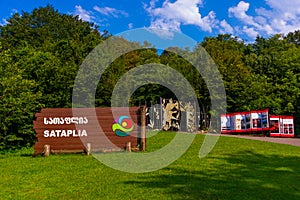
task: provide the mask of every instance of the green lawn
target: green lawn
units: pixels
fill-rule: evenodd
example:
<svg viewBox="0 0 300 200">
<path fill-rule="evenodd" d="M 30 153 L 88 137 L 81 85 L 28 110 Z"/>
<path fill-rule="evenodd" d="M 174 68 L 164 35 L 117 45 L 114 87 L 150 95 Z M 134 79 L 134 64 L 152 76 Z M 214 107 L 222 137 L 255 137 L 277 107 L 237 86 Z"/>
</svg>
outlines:
<svg viewBox="0 0 300 200">
<path fill-rule="evenodd" d="M 300 148 L 284 145 L 227 137 L 221 137 L 213 150 L 207 157 L 200 159 L 198 155 L 204 136 L 197 135 L 193 144 L 183 156 L 171 165 L 155 172 L 138 174 L 133 174 L 117 171 L 102 164 L 92 156 L 86 156 L 82 154 L 54 155 L 47 157 L 32 157 L 33 149 L 25 150 L 14 153 L 0 154 L 0 199 L 107 199 L 111 200 L 120 199 L 132 199 L 136 200 L 145 199 L 249 199 L 300 199 Z M 155 151 L 173 138 L 175 133 L 163 132 L 147 140 L 147 151 Z"/>
</svg>

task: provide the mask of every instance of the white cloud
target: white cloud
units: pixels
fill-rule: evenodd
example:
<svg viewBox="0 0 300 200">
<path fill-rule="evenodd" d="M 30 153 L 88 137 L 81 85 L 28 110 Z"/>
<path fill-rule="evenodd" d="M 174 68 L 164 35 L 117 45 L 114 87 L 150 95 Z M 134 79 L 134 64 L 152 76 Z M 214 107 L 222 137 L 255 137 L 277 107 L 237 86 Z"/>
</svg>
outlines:
<svg viewBox="0 0 300 200">
<path fill-rule="evenodd" d="M 222 20 L 220 23 L 220 27 L 221 25 L 222 29 L 220 29 L 220 33 L 226 34 L 225 33 L 229 34 L 233 34 L 234 32 L 234 30 L 230 24 L 227 24 L 229 23 L 225 20 Z"/>
<path fill-rule="evenodd" d="M 275 11 L 279 11 L 279 13 L 283 13 L 287 12 L 293 14 L 300 14 L 300 1 L 298 0 L 278 1 L 280 0 L 265 0 L 266 4 L 270 7 Z"/>
<path fill-rule="evenodd" d="M 172 35 L 171 32 L 181 32 L 181 25 L 194 25 L 200 28 L 205 31 L 212 32 L 212 29 L 216 27 L 219 22 L 216 18 L 214 11 L 211 11 L 207 16 L 203 17 L 200 12 L 199 6 L 203 5 L 203 0 L 176 0 L 175 2 L 171 2 L 168 0 L 164 1 L 161 7 L 156 7 L 157 0 L 151 0 L 149 5 L 144 5 L 145 10 L 148 12 L 151 17 L 151 23 L 150 28 L 156 28 L 164 30 L 165 34 L 170 36 Z M 168 30 L 170 33 L 167 33 Z"/>
<path fill-rule="evenodd" d="M 265 17 L 268 21 L 270 26 L 277 32 L 282 33 L 286 33 L 294 31 L 300 29 L 300 1 L 298 0 L 281 1 L 273 0 L 266 0 L 266 4 L 271 8 L 270 10 L 262 9 L 255 11 L 259 14 L 263 11 L 264 11 L 270 14 L 265 16 Z"/>
<path fill-rule="evenodd" d="M 19 12 L 18 11 L 17 9 L 12 9 L 11 11 L 11 15 L 12 15 Z"/>
<path fill-rule="evenodd" d="M 129 23 L 128 26 L 129 29 L 132 29 L 133 27 L 133 23 Z"/>
<path fill-rule="evenodd" d="M 258 33 L 253 27 L 249 27 L 245 26 L 243 28 L 243 32 L 247 34 L 249 37 L 254 38 L 258 36 L 259 35 L 259 31 Z"/>
<path fill-rule="evenodd" d="M 78 15 L 80 19 L 81 19 L 88 22 L 91 22 L 96 18 L 92 15 L 94 14 L 90 11 L 88 11 L 84 9 L 79 5 L 76 5 L 75 8 L 76 9 L 74 13 L 74 15 Z"/>
<path fill-rule="evenodd" d="M 121 15 L 127 17 L 128 17 L 128 13 L 122 10 L 118 10 L 114 8 L 108 7 L 103 7 L 103 8 L 96 6 L 93 7 L 94 9 L 95 10 L 103 15 L 107 16 L 111 16 L 115 18 L 117 18 Z"/>
<path fill-rule="evenodd" d="M 216 26 L 220 23 L 219 20 L 216 19 L 216 15 L 214 11 L 210 11 L 207 16 L 203 17 L 203 21 L 202 26 L 201 28 L 205 31 L 212 32 L 212 29 L 218 27 Z"/>
<path fill-rule="evenodd" d="M 228 9 L 229 15 L 230 17 L 234 17 L 242 22 L 239 29 L 240 30 L 251 38 L 256 38 L 257 34 L 265 36 L 266 35 L 268 36 L 274 34 L 281 33 L 285 34 L 300 29 L 300 1 L 298 0 L 281 1 L 275 0 L 265 0 L 266 6 L 255 9 L 255 13 L 252 15 L 248 15 L 246 11 L 249 11 L 251 5 L 247 2 L 241 1 L 235 6 Z"/>
<path fill-rule="evenodd" d="M 250 4 L 243 1 L 241 1 L 236 7 L 232 7 L 228 9 L 229 14 L 230 16 L 232 15 L 243 22 L 249 24 L 256 25 L 256 24 L 253 19 L 253 17 L 246 14 L 247 11 L 249 10 Z"/>
<path fill-rule="evenodd" d="M 10 23 L 6 20 L 8 19 L 2 18 L 0 21 L 0 26 L 4 26 L 8 24 Z M 11 16 L 19 12 L 18 11 L 17 9 L 16 9 L 12 9 L 10 14 Z"/>
<path fill-rule="evenodd" d="M 0 26 L 4 26 L 8 24 L 9 23 L 4 17 L 0 22 Z"/>
</svg>

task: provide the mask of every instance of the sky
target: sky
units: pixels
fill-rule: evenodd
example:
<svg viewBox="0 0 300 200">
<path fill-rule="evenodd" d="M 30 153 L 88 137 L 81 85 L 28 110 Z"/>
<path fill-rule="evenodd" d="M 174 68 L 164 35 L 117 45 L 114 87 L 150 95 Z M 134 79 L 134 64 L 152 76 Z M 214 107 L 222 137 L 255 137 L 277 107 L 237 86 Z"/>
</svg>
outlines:
<svg viewBox="0 0 300 200">
<path fill-rule="evenodd" d="M 172 37 L 176 32 L 187 35 L 196 41 L 201 42 L 205 36 L 213 37 L 219 34 L 231 34 L 238 37 L 247 42 L 253 42 L 258 35 L 267 38 L 275 34 L 286 34 L 300 29 L 300 0 L 286 0 L 282 1 L 278 0 L 206 0 L 73 0 L 69 1 L 53 0 L 0 0 L 0 25 L 5 25 L 12 14 L 26 12 L 30 12 L 35 8 L 49 4 L 62 13 L 77 15 L 83 20 L 92 22 L 98 25 L 100 31 L 106 30 L 114 36 L 125 31 L 140 28 L 153 28 L 161 30 L 158 34 L 163 37 Z"/>
</svg>

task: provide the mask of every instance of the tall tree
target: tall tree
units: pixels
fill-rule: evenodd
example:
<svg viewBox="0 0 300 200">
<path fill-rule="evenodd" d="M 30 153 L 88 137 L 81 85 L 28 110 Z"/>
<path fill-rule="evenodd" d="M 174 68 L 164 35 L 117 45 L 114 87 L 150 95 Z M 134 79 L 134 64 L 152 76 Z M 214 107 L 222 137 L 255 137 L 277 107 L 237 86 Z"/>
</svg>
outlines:
<svg viewBox="0 0 300 200">
<path fill-rule="evenodd" d="M 41 98 L 42 92 L 36 91 L 37 83 L 33 80 L 29 80 L 26 76 L 23 69 L 20 69 L 13 59 L 10 50 L 4 50 L 0 44 L 0 114 L 0 150 L 7 149 L 18 148 L 24 146 L 31 146 L 35 140 L 35 136 L 32 129 L 32 122 L 35 112 L 39 110 L 42 106 L 38 99 Z"/>
<path fill-rule="evenodd" d="M 0 27 L 0 33 L 1 53 L 0 64 L 1 68 L 0 73 L 1 80 L 0 103 L 1 114 L 0 127 L 0 149 L 5 148 L 29 145 L 33 143 L 35 137 L 32 128 L 32 122 L 34 113 L 42 107 L 70 107 L 72 100 L 72 91 L 75 78 L 80 65 L 86 56 L 102 41 L 110 35 L 100 35 L 98 28 L 93 24 L 83 21 L 77 16 L 66 14 L 61 14 L 51 6 L 37 8 L 30 12 L 17 13 L 7 19 L 8 23 Z"/>
<path fill-rule="evenodd" d="M 271 111 L 277 114 L 294 114 L 298 111 L 295 108 L 295 104 L 296 106 L 300 95 L 299 82 L 297 78 L 299 76 L 300 68 L 300 64 L 299 62 L 300 58 L 299 49 L 296 43 L 292 42 L 287 38 L 282 35 L 276 35 L 267 39 L 258 37 L 253 45 L 257 59 L 256 60 L 252 67 L 255 73 L 264 76 L 266 81 L 269 83 L 267 88 L 264 89 L 267 91 L 263 96 L 269 96 L 270 102 L 274 101 L 274 104 L 270 106 Z"/>
<path fill-rule="evenodd" d="M 94 24 L 82 21 L 79 17 L 60 13 L 51 6 L 37 8 L 30 12 L 16 13 L 9 19 L 7 25 L 0 27 L 0 41 L 2 42 L 4 49 L 12 49 L 14 56 L 14 60 L 18 62 L 18 66 L 27 74 L 27 78 L 38 82 L 38 90 L 43 93 L 42 103 L 49 107 L 70 107 L 71 103 L 72 87 L 80 65 L 84 59 L 99 43 L 109 36 L 106 34 L 103 38 Z"/>
<path fill-rule="evenodd" d="M 227 110 L 230 112 L 246 110 L 250 109 L 247 105 L 251 96 L 249 93 L 249 88 L 253 80 L 252 73 L 250 68 L 244 64 L 244 54 L 247 50 L 247 48 L 243 41 L 238 40 L 238 38 L 233 37 L 230 35 L 226 34 L 224 35 L 219 35 L 213 38 L 205 38 L 201 44 L 206 50 L 212 58 L 218 67 L 218 69 L 221 74 L 223 79 L 226 92 L 227 104 Z"/>
</svg>

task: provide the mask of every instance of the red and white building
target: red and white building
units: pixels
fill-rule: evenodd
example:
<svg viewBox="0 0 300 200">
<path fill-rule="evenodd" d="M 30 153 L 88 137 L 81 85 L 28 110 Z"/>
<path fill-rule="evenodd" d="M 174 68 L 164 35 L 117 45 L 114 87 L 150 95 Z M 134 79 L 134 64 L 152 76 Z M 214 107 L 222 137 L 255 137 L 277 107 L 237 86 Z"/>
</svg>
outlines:
<svg viewBox="0 0 300 200">
<path fill-rule="evenodd" d="M 254 110 L 246 112 L 238 112 L 227 114 L 221 114 L 221 133 L 224 134 L 248 133 L 256 133 L 260 132 L 265 133 L 271 137 L 295 137 L 294 130 L 294 120 L 293 116 L 283 116 L 269 115 L 268 109 L 263 110 Z"/>
</svg>

